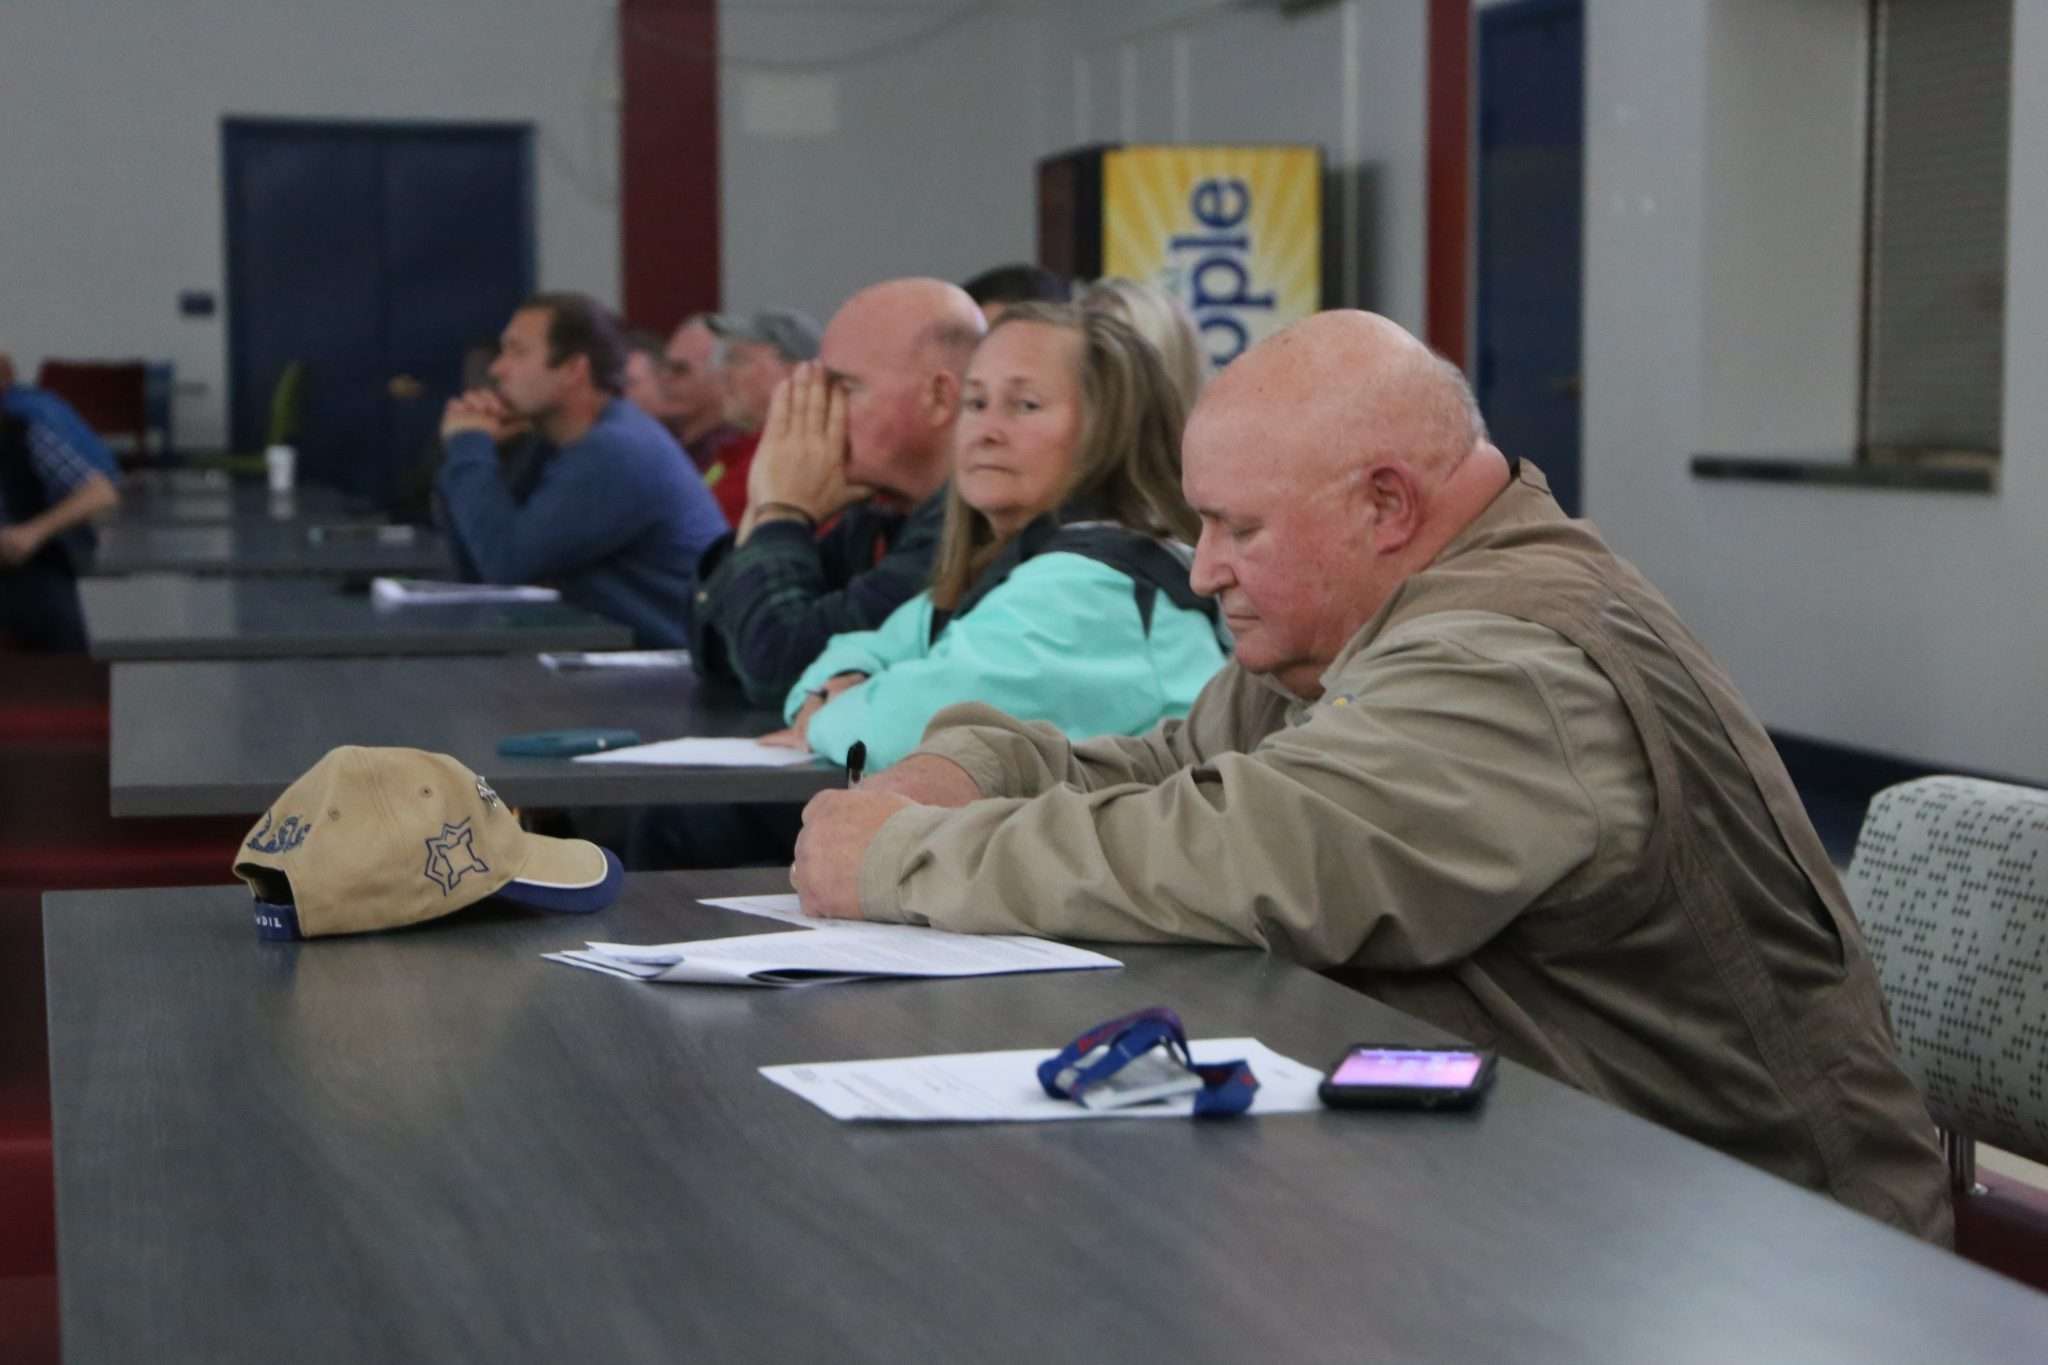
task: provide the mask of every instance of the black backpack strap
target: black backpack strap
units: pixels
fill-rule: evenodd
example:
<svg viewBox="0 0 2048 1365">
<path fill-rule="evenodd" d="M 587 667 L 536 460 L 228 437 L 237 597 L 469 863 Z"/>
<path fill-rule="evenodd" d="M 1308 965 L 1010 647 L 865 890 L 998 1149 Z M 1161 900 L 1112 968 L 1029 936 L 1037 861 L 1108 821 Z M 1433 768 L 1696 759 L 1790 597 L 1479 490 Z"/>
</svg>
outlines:
<svg viewBox="0 0 2048 1365">
<path fill-rule="evenodd" d="M 1149 637 L 1157 598 L 1162 594 L 1177 607 L 1202 614 L 1214 626 L 1221 620 L 1215 600 L 1196 594 L 1190 584 L 1190 563 L 1183 553 L 1150 536 L 1116 526 L 1083 526 L 1060 529 L 1041 552 L 1057 551 L 1078 554 L 1110 566 L 1132 580 L 1134 599 L 1145 634 Z"/>
<path fill-rule="evenodd" d="M 1046 552 L 1074 553 L 1112 567 L 1132 581 L 1134 602 L 1144 633 L 1149 637 L 1158 597 L 1163 593 L 1176 607 L 1201 613 L 1214 627 L 1220 619 L 1217 603 L 1194 592 L 1189 583 L 1189 563 L 1178 551 L 1150 536 L 1115 525 L 1058 526 L 1048 518 L 1032 524 L 1019 534 L 988 567 L 950 613 L 933 611 L 930 637 L 935 641 L 948 622 L 967 613 L 1014 572 L 1024 561 Z"/>
</svg>

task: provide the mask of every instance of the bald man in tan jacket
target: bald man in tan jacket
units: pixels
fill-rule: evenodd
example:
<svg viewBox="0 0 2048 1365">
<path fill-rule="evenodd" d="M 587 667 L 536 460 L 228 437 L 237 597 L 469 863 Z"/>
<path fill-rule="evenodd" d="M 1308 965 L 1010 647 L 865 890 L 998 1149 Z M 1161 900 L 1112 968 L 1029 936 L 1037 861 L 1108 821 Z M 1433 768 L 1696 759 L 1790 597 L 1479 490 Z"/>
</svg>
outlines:
<svg viewBox="0 0 2048 1365">
<path fill-rule="evenodd" d="M 1461 375 L 1392 323 L 1365 313 L 1329 313 L 1293 326 L 1232 364 L 1204 395 L 1185 433 L 1183 488 L 1203 522 L 1192 582 L 1220 600 L 1238 650 L 1188 714 L 1142 737 L 1080 742 L 977 706 L 942 712 L 917 753 L 858 791 L 824 793 L 809 806 L 792 878 L 810 913 L 1084 939 L 1255 945 L 1324 970 L 1452 1032 L 1932 1241 L 1953 1237 L 1945 1173 L 1922 1101 L 1898 1066 L 1878 985 L 1842 890 L 1764 729 L 1659 593 L 1552 499 L 1540 473 L 1491 446 Z"/>
</svg>

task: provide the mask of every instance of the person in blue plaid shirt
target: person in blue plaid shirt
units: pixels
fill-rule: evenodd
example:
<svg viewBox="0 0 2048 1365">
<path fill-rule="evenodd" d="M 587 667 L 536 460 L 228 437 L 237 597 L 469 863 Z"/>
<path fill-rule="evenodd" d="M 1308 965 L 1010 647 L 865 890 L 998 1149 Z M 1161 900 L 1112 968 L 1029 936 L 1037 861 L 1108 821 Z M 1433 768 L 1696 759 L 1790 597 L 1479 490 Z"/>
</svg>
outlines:
<svg viewBox="0 0 2048 1365">
<path fill-rule="evenodd" d="M 84 651 L 86 642 L 75 579 L 87 566 L 94 546 L 90 521 L 118 505 L 118 467 L 110 450 L 65 401 L 48 391 L 15 385 L 12 359 L 0 352 L 0 645 L 43 651 Z"/>
</svg>

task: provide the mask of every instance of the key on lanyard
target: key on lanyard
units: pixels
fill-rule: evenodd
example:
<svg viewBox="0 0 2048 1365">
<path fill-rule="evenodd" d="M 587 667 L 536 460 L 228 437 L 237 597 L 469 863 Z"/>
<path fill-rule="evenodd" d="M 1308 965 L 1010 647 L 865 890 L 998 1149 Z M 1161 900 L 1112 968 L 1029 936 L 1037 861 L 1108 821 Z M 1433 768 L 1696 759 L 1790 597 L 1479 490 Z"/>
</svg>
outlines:
<svg viewBox="0 0 2048 1365">
<path fill-rule="evenodd" d="M 1086 1102 L 1083 1098 L 1142 1056 L 1162 1047 L 1172 1061 L 1201 1082 L 1194 1094 L 1194 1114 L 1198 1117 L 1237 1115 L 1248 1110 L 1259 1084 L 1245 1060 L 1198 1064 L 1192 1059 L 1185 1031 L 1176 1013 L 1168 1007 L 1153 1007 L 1098 1024 L 1037 1067 L 1041 1085 L 1051 1097 Z"/>
</svg>

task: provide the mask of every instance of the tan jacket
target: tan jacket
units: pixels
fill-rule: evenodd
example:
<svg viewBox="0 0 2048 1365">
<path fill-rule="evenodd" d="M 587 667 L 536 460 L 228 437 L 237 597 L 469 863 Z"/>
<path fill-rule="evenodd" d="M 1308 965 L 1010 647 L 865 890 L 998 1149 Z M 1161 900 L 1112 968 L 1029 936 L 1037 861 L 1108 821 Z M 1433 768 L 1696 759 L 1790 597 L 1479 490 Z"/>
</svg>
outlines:
<svg viewBox="0 0 2048 1365">
<path fill-rule="evenodd" d="M 1140 737 L 1075 744 L 982 707 L 954 708 L 935 721 L 924 750 L 958 761 L 994 799 L 957 810 L 914 808 L 889 820 L 862 866 L 862 913 L 977 932 L 1035 932 L 1058 937 L 1255 944 L 1354 981 L 1395 1006 L 1748 1161 L 1938 1242 L 1952 1236 L 1945 1178 L 1923 1106 L 1897 1066 L 1876 982 L 1837 880 L 1760 725 L 1661 597 L 1583 524 L 1566 520 L 1526 462 L 1510 488 L 1365 626 L 1324 674 L 1322 698 L 1307 704 L 1232 664 L 1204 691 L 1188 717 Z"/>
</svg>

